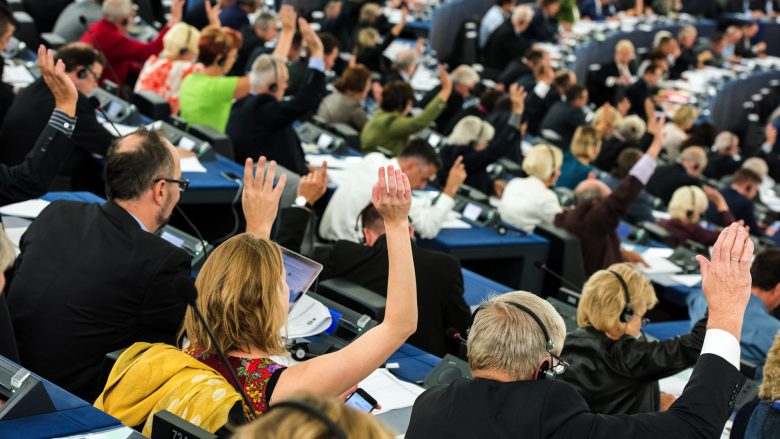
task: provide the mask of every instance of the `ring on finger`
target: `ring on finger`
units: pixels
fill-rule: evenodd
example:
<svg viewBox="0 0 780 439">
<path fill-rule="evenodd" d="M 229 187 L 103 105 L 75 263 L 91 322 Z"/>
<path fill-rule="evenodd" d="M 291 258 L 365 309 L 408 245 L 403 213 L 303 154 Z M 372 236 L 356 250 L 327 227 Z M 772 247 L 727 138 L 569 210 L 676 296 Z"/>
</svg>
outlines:
<svg viewBox="0 0 780 439">
<path fill-rule="evenodd" d="M 736 258 L 732 258 L 734 257 L 730 258 L 731 261 L 736 262 L 740 262 L 740 259 Z"/>
</svg>

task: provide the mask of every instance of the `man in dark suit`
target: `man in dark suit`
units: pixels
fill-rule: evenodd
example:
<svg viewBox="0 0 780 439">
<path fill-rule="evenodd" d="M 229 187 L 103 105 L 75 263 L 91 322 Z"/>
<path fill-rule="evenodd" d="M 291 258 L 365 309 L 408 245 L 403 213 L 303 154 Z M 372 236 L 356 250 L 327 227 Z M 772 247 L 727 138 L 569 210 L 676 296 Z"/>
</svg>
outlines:
<svg viewBox="0 0 780 439">
<path fill-rule="evenodd" d="M 560 8 L 559 0 L 540 0 L 539 7 L 535 8 L 533 18 L 528 28 L 524 33 L 525 38 L 530 42 L 556 42 L 559 36 L 558 29 L 558 22 L 556 16 Z"/>
<path fill-rule="evenodd" d="M 589 72 L 589 76 L 588 81 L 591 101 L 596 105 L 601 106 L 604 102 L 609 102 L 614 105 L 622 98 L 627 88 L 631 86 L 634 82 L 637 69 L 634 61 L 635 53 L 635 46 L 628 40 L 620 40 L 615 47 L 615 55 L 613 60 L 600 65 L 598 70 Z M 589 78 L 592 74 L 594 79 Z"/>
<path fill-rule="evenodd" d="M 140 130 L 114 143 L 106 155 L 106 191 L 108 200 L 105 205 L 68 201 L 55 202 L 48 206 L 28 228 L 20 243 L 21 252 L 8 293 L 8 304 L 16 333 L 22 365 L 87 401 L 93 401 L 100 390 L 98 380 L 104 356 L 110 352 L 127 347 L 137 341 L 174 343 L 186 307 L 171 289 L 172 280 L 179 276 L 190 276 L 190 259 L 189 254 L 153 233 L 166 223 L 187 182 L 182 180 L 180 168 L 174 147 L 154 132 Z"/>
<path fill-rule="evenodd" d="M 529 26 L 534 16 L 534 11 L 529 5 L 520 5 L 514 9 L 511 19 L 504 21 L 491 35 L 487 41 L 483 50 L 485 67 L 493 69 L 498 72 L 503 71 L 511 61 L 519 59 L 523 56 L 530 46 L 524 37 L 523 34 Z"/>
<path fill-rule="evenodd" d="M 693 146 L 685 149 L 680 155 L 677 163 L 664 166 L 658 168 L 648 183 L 647 188 L 648 193 L 662 199 L 667 206 L 674 192 L 680 187 L 693 185 L 701 187 L 702 183 L 699 179 L 707 165 L 707 155 L 705 150 L 698 146 Z"/>
<path fill-rule="evenodd" d="M 460 378 L 447 385 L 434 386 L 419 396 L 415 402 L 406 434 L 407 439 L 497 437 L 514 437 L 521 431 L 523 437 L 542 438 L 581 438 L 585 439 L 638 438 L 719 437 L 734 408 L 736 397 L 746 379 L 739 370 L 741 352 L 739 342 L 744 313 L 751 293 L 750 261 L 753 253 L 753 245 L 744 229 L 733 225 L 723 232 L 715 247 L 712 263 L 701 257 L 704 293 L 707 299 L 709 311 L 708 327 L 700 356 L 685 390 L 668 411 L 662 413 L 606 416 L 591 413 L 585 401 L 570 384 L 553 379 L 570 367 L 559 355 L 564 345 L 565 331 L 564 321 L 550 304 L 532 293 L 518 292 L 502 295 L 483 303 L 475 314 L 468 338 L 468 359 L 473 379 Z"/>
<path fill-rule="evenodd" d="M 323 45 L 319 37 L 308 26 L 302 34 L 311 54 L 304 80 L 295 97 L 289 100 L 282 101 L 288 85 L 289 73 L 284 63 L 268 55 L 262 55 L 254 64 L 249 76 L 253 93 L 234 103 L 226 129 L 226 132 L 233 142 L 236 162 L 243 163 L 246 158 L 264 155 L 297 174 L 304 175 L 308 172 L 304 155 L 298 136 L 292 125 L 294 121 L 317 109 L 324 93 L 325 81 L 325 66 Z"/>
<path fill-rule="evenodd" d="M 576 128 L 586 123 L 586 119 L 585 108 L 588 102 L 588 92 L 582 85 L 576 84 L 570 87 L 565 93 L 566 101 L 559 101 L 554 103 L 542 120 L 540 127 L 540 135 L 566 152 L 569 148 L 570 144 Z"/>
<path fill-rule="evenodd" d="M 649 64 L 645 69 L 641 77 L 635 83 L 630 86 L 626 92 L 626 97 L 629 101 L 631 105 L 631 112 L 639 116 L 645 121 L 650 117 L 654 117 L 654 115 L 646 113 L 646 102 L 649 98 L 651 101 L 656 92 L 657 85 L 661 79 L 662 73 L 661 69 L 656 64 Z"/>
<path fill-rule="evenodd" d="M 735 219 L 744 221 L 744 225 L 750 228 L 750 233 L 756 235 L 762 235 L 763 231 L 758 222 L 755 214 L 754 201 L 758 194 L 758 189 L 761 184 L 762 180 L 761 176 L 748 169 L 742 168 L 735 173 L 730 187 L 723 189 L 720 191 Z M 716 224 L 720 223 L 719 216 L 711 203 L 706 214 L 708 220 Z"/>
<path fill-rule="evenodd" d="M 612 0 L 586 0 L 581 4 L 580 11 L 580 17 L 596 21 L 603 21 L 618 14 L 616 8 Z"/>
<path fill-rule="evenodd" d="M 450 76 L 452 81 L 453 91 L 447 100 L 445 108 L 435 121 L 437 131 L 444 135 L 449 135 L 450 131 L 444 130 L 451 125 L 451 121 L 464 107 L 465 102 L 472 97 L 472 92 L 479 83 L 480 79 L 479 75 L 471 66 L 465 65 L 460 65 L 451 72 Z M 425 94 L 416 106 L 419 108 L 425 108 L 441 91 L 441 84 Z"/>
<path fill-rule="evenodd" d="M 90 103 L 88 97 L 97 86 L 105 61 L 102 55 L 83 43 L 73 43 L 58 49 L 57 58 L 63 61 L 67 75 L 79 91 L 76 112 L 78 125 L 73 134 L 72 138 L 75 148 L 65 163 L 60 173 L 61 180 L 55 185 L 54 189 L 63 190 L 87 190 L 100 194 L 104 191 L 102 187 L 101 166 L 93 159 L 92 154 L 103 155 L 115 137 L 97 121 L 94 108 Z M 0 130 L 0 162 L 10 165 L 20 164 L 33 147 L 39 134 L 47 124 L 48 116 L 55 107 L 55 98 L 43 79 L 39 79 L 20 92 L 9 110 Z"/>
</svg>

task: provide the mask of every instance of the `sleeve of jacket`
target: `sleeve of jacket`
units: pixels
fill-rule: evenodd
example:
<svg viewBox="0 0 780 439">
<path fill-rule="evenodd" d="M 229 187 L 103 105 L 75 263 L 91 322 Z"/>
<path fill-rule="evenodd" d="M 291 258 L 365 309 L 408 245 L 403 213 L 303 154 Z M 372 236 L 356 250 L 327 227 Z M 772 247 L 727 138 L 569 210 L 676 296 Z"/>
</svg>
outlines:
<svg viewBox="0 0 780 439">
<path fill-rule="evenodd" d="M 180 276 L 191 277 L 191 259 L 189 255 L 180 249 L 173 249 L 161 262 L 152 278 L 143 302 L 141 313 L 141 323 L 148 330 L 161 334 L 166 338 L 170 337 L 168 343 L 175 343 L 176 334 L 182 323 L 186 306 L 172 288 L 173 280 Z"/>
<path fill-rule="evenodd" d="M 279 102 L 273 114 L 263 114 L 264 120 L 264 124 L 283 125 L 289 125 L 294 121 L 302 118 L 310 112 L 316 112 L 320 102 L 325 82 L 325 77 L 324 73 L 314 69 L 307 68 L 304 80 L 297 93 L 292 99 Z"/>
<path fill-rule="evenodd" d="M 573 437 L 586 437 L 590 439 L 611 439 L 619 437 L 642 438 L 679 437 L 702 439 L 708 439 L 720 437 L 726 422 L 733 411 L 735 398 L 746 379 L 736 368 L 723 358 L 713 354 L 705 354 L 699 357 L 691 377 L 682 394 L 667 412 L 658 413 L 608 416 L 589 413 L 587 405 L 573 388 L 565 386 L 555 386 L 545 400 L 546 408 L 543 412 L 551 416 L 544 420 L 544 425 L 549 427 L 543 436 L 558 439 Z M 561 401 L 571 401 L 562 405 Z"/>
<path fill-rule="evenodd" d="M 460 262 L 457 258 L 452 258 L 452 282 L 449 286 L 445 286 L 445 296 L 442 305 L 446 324 L 464 333 L 468 327 L 471 312 L 469 307 L 464 298 L 464 280 Z"/>
<path fill-rule="evenodd" d="M 412 117 L 399 117 L 395 118 L 387 129 L 387 135 L 390 137 L 408 136 L 420 131 L 429 126 L 443 112 L 446 107 L 446 102 L 442 101 L 440 98 L 436 97 L 428 103 L 424 109 L 419 115 Z"/>
<path fill-rule="evenodd" d="M 275 240 L 279 245 L 295 252 L 299 253 L 306 229 L 312 214 L 308 209 L 297 207 L 288 207 L 281 210 L 281 216 L 280 227 Z"/>
<path fill-rule="evenodd" d="M 636 178 L 630 175 L 623 179 L 614 192 L 591 209 L 586 218 L 591 224 L 598 225 L 600 229 L 606 232 L 613 230 L 618 226 L 620 220 L 626 213 L 629 207 L 639 195 L 643 187 L 642 183 Z"/>
<path fill-rule="evenodd" d="M 74 131 L 73 142 L 79 148 L 93 154 L 104 155 L 116 136 L 109 131 L 99 122 L 95 116 L 95 110 L 89 103 L 88 99 L 84 96 L 80 96 L 77 104 L 78 126 L 78 130 Z"/>
<path fill-rule="evenodd" d="M 115 57 L 129 58 L 141 63 L 145 62 L 150 56 L 158 54 L 163 50 L 163 38 L 170 27 L 166 26 L 158 33 L 158 35 L 155 39 L 147 43 L 143 43 L 128 37 L 116 38 L 114 42 L 105 50 Z"/>
<path fill-rule="evenodd" d="M 38 197 L 46 193 L 61 167 L 72 151 L 73 143 L 64 133 L 48 124 L 41 133 L 32 149 L 27 155 L 22 163 L 10 167 L 0 164 L 0 205 L 18 202 Z"/>
</svg>

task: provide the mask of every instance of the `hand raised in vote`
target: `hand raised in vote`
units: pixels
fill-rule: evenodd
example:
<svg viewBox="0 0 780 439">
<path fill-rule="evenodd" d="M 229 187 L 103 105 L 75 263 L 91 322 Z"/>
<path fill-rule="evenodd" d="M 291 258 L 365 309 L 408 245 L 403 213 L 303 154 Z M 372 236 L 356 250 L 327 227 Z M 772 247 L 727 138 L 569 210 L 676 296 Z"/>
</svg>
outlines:
<svg viewBox="0 0 780 439">
<path fill-rule="evenodd" d="M 387 167 L 387 175 L 384 167 L 380 167 L 378 171 L 378 182 L 373 186 L 372 195 L 372 203 L 382 216 L 386 227 L 393 225 L 402 225 L 408 228 L 408 215 L 411 207 L 412 197 L 412 189 L 408 178 L 406 174 L 391 165 Z"/>
<path fill-rule="evenodd" d="M 297 196 L 303 196 L 309 204 L 313 204 L 320 199 L 327 189 L 327 162 L 324 161 L 321 168 L 317 168 L 312 170 L 306 175 L 301 178 L 297 190 Z"/>
<path fill-rule="evenodd" d="M 38 63 L 41 74 L 45 82 L 55 98 L 55 107 L 72 117 L 75 116 L 78 93 L 74 83 L 65 72 L 65 66 L 62 60 L 58 60 L 55 64 L 52 50 L 46 48 L 41 44 L 38 49 Z"/>
<path fill-rule="evenodd" d="M 250 157 L 245 161 L 244 178 L 244 187 L 242 195 L 242 206 L 247 225 L 247 232 L 261 238 L 269 239 L 272 226 L 277 214 L 280 199 L 286 183 L 286 175 L 281 174 L 275 187 L 274 182 L 276 170 L 276 161 L 271 161 L 266 170 L 266 158 L 262 156 L 258 159 L 257 170 L 253 169 L 254 162 Z"/>
</svg>

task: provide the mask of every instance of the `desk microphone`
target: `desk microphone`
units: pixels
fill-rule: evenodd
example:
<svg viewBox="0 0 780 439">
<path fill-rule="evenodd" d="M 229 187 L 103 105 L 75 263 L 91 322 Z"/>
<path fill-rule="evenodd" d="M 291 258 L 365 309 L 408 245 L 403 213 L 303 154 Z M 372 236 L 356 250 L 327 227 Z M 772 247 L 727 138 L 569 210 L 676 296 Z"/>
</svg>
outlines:
<svg viewBox="0 0 780 439">
<path fill-rule="evenodd" d="M 174 279 L 173 284 L 174 291 L 178 294 L 179 298 L 191 308 L 207 333 L 214 347 L 218 354 L 220 360 L 224 365 L 228 372 L 233 385 L 241 395 L 245 404 L 246 404 L 255 419 L 258 416 L 248 396 L 245 392 L 237 376 L 235 371 L 229 362 L 226 355 L 196 304 L 197 294 L 197 290 L 192 279 L 183 275 Z"/>
<path fill-rule="evenodd" d="M 110 124 L 116 132 L 118 137 L 122 137 L 121 133 L 111 119 L 110 119 L 102 108 L 102 104 L 98 98 L 94 96 L 90 96 L 88 99 L 89 103 L 93 106 L 93 108 L 99 112 Z"/>
<path fill-rule="evenodd" d="M 460 342 L 465 344 L 468 341 L 464 338 L 463 338 L 458 330 L 452 327 L 448 328 L 447 327 L 446 334 L 447 338 L 450 339 Z"/>
<path fill-rule="evenodd" d="M 181 208 L 177 203 L 174 207 L 179 213 L 188 225 L 192 228 L 200 242 L 204 253 L 204 263 L 209 255 L 206 241 L 205 240 L 199 230 L 194 224 L 187 216 Z"/>
<path fill-rule="evenodd" d="M 582 286 L 577 286 L 572 282 L 565 278 L 548 267 L 543 262 L 537 261 L 534 264 L 536 268 L 537 268 L 553 276 L 570 287 L 581 293 Z"/>
</svg>

